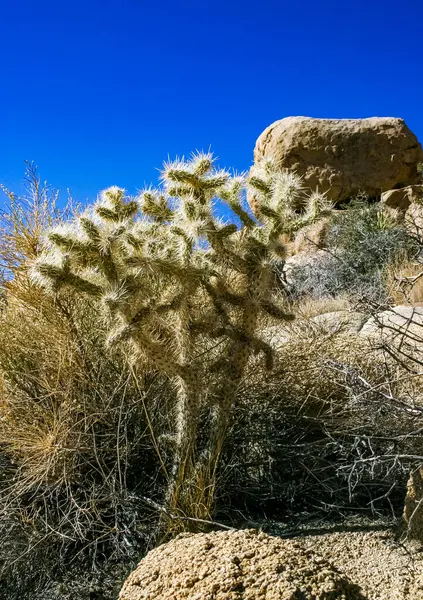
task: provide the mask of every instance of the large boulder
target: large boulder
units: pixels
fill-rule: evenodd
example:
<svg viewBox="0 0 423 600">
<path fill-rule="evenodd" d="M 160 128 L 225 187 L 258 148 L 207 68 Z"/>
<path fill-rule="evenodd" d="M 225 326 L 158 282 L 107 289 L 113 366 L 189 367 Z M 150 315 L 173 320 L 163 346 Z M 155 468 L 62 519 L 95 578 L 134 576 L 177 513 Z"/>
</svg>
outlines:
<svg viewBox="0 0 423 600">
<path fill-rule="evenodd" d="M 255 163 L 264 157 L 273 157 L 281 169 L 287 169 L 295 172 L 304 178 L 306 186 L 327 193 L 327 197 L 336 204 L 363 192 L 371 197 L 379 197 L 384 191 L 419 183 L 421 178 L 417 168 L 418 163 L 423 162 L 423 152 L 420 143 L 402 119 L 396 118 L 336 119 L 322 119 L 303 117 L 288 117 L 273 123 L 261 134 L 256 143 L 254 154 Z M 254 211 L 254 198 L 249 199 Z"/>
<path fill-rule="evenodd" d="M 195 534 L 186 534 L 151 551 L 141 562 L 125 583 L 119 597 L 120 600 L 294 600 L 366 600 L 359 588 L 322 557 L 292 540 L 284 540 L 251 530 Z"/>
</svg>

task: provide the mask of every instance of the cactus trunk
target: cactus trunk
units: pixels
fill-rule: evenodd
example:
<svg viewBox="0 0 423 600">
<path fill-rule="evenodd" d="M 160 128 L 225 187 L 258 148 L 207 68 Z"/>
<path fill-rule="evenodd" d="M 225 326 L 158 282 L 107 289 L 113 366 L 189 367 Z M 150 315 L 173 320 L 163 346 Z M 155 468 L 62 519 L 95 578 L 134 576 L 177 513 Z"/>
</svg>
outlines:
<svg viewBox="0 0 423 600">
<path fill-rule="evenodd" d="M 178 381 L 177 407 L 176 430 L 176 445 L 171 475 L 166 494 L 165 507 L 169 514 L 165 513 L 161 528 L 164 532 L 175 529 L 175 522 L 170 523 L 168 518 L 171 514 L 171 520 L 185 516 L 189 510 L 191 502 L 192 491 L 189 486 L 192 481 L 196 452 L 196 440 L 198 425 L 198 387 L 194 382 L 185 380 Z"/>
<path fill-rule="evenodd" d="M 243 339 L 234 341 L 229 345 L 228 354 L 229 360 L 226 377 L 224 377 L 219 392 L 206 455 L 197 468 L 198 471 L 202 473 L 202 477 L 208 479 L 209 497 L 208 508 L 211 513 L 215 497 L 214 492 L 216 487 L 219 463 L 223 449 L 231 423 L 238 390 L 244 376 L 252 351 L 252 341 L 257 329 L 259 318 L 259 298 L 268 277 L 268 271 L 259 267 L 247 283 L 246 301 L 242 312 L 240 329 L 243 333 Z"/>
</svg>

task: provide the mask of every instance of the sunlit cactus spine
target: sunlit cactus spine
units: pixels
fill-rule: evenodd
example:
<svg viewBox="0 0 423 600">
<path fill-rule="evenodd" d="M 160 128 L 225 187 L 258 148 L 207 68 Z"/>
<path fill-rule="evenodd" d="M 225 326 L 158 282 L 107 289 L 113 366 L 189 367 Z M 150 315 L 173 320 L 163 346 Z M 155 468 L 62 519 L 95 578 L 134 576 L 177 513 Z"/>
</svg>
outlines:
<svg viewBox="0 0 423 600">
<path fill-rule="evenodd" d="M 128 343 L 133 360 L 142 360 L 174 381 L 177 395 L 175 457 L 167 500 L 167 513 L 203 519 L 211 515 L 217 467 L 232 415 L 238 389 L 253 354 L 262 354 L 267 370 L 273 366 L 273 350 L 260 337 L 261 328 L 268 319 L 283 320 L 292 318 L 274 299 L 274 264 L 284 258 L 283 234 L 294 232 L 318 218 L 327 208 L 323 197 L 315 193 L 307 196 L 298 177 L 278 172 L 272 161 L 263 162 L 252 169 L 248 178 L 217 169 L 211 154 L 198 153 L 188 160 L 178 160 L 163 166 L 161 188 L 144 190 L 137 199 L 127 199 L 122 189 L 113 187 L 102 192 L 96 205 L 70 223 L 49 231 L 43 254 L 32 268 L 33 279 L 57 295 L 65 285 L 97 299 L 108 313 L 111 325 L 109 344 Z M 197 444 L 200 406 L 209 406 L 212 417 L 207 445 L 199 451 Z M 237 216 L 228 224 L 217 217 L 215 207 L 217 197 Z M 254 189 L 259 223 L 245 207 L 246 188 Z M 299 199 L 303 208 L 298 210 Z"/>
</svg>

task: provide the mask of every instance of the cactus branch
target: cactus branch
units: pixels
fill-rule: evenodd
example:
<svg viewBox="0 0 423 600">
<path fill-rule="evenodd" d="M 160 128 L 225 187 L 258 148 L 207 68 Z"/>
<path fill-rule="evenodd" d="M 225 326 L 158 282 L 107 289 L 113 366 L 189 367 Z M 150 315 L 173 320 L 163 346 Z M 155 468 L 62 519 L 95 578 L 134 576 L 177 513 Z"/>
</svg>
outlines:
<svg viewBox="0 0 423 600">
<path fill-rule="evenodd" d="M 123 189 L 113 187 L 103 191 L 91 212 L 84 213 L 68 226 L 54 229 L 48 233 L 48 242 L 41 259 L 35 262 L 32 271 L 34 280 L 57 295 L 65 285 L 93 297 L 106 312 L 110 323 L 109 344 L 128 344 L 132 362 L 142 357 L 150 369 L 162 373 L 175 384 L 175 452 L 166 500 L 170 513 L 203 519 L 211 516 L 220 458 L 231 423 L 238 392 L 254 354 L 263 354 L 267 370 L 273 368 L 274 350 L 261 338 L 261 326 L 270 320 L 278 322 L 293 319 L 274 298 L 274 263 L 286 257 L 280 234 L 298 230 L 319 217 L 324 209 L 324 201 L 317 193 L 307 198 L 300 180 L 293 175 L 280 173 L 271 160 L 255 166 L 249 178 L 231 175 L 216 168 L 211 154 L 197 153 L 188 160 L 177 160 L 164 166 L 161 188 L 145 190 L 136 200 L 126 198 Z M 209 406 L 212 415 L 204 448 L 197 448 L 201 408 Z M 215 215 L 215 198 L 220 198 L 237 219 L 224 225 Z M 244 205 L 248 190 L 253 193 L 261 222 L 255 220 Z M 295 208 L 300 200 L 302 209 Z"/>
</svg>

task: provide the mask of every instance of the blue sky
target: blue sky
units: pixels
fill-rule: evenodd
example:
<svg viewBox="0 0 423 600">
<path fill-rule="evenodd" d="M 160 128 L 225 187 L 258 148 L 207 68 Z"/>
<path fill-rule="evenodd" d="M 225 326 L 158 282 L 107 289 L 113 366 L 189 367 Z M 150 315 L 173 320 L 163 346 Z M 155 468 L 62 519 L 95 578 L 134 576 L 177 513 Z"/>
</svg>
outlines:
<svg viewBox="0 0 423 600">
<path fill-rule="evenodd" d="M 222 165 L 242 170 L 250 167 L 255 140 L 264 128 L 277 119 L 293 115 L 340 118 L 379 116 L 400 116 L 423 141 L 423 4 L 422 0 L 288 1 L 182 0 L 126 0 L 20 1 L 0 0 L 0 181 L 16 189 L 23 175 L 25 158 L 37 162 L 42 176 L 62 191 L 69 187 L 77 200 L 94 199 L 98 190 L 116 183 L 132 193 L 157 178 L 157 170 L 165 158 L 211 147 Z"/>
</svg>

